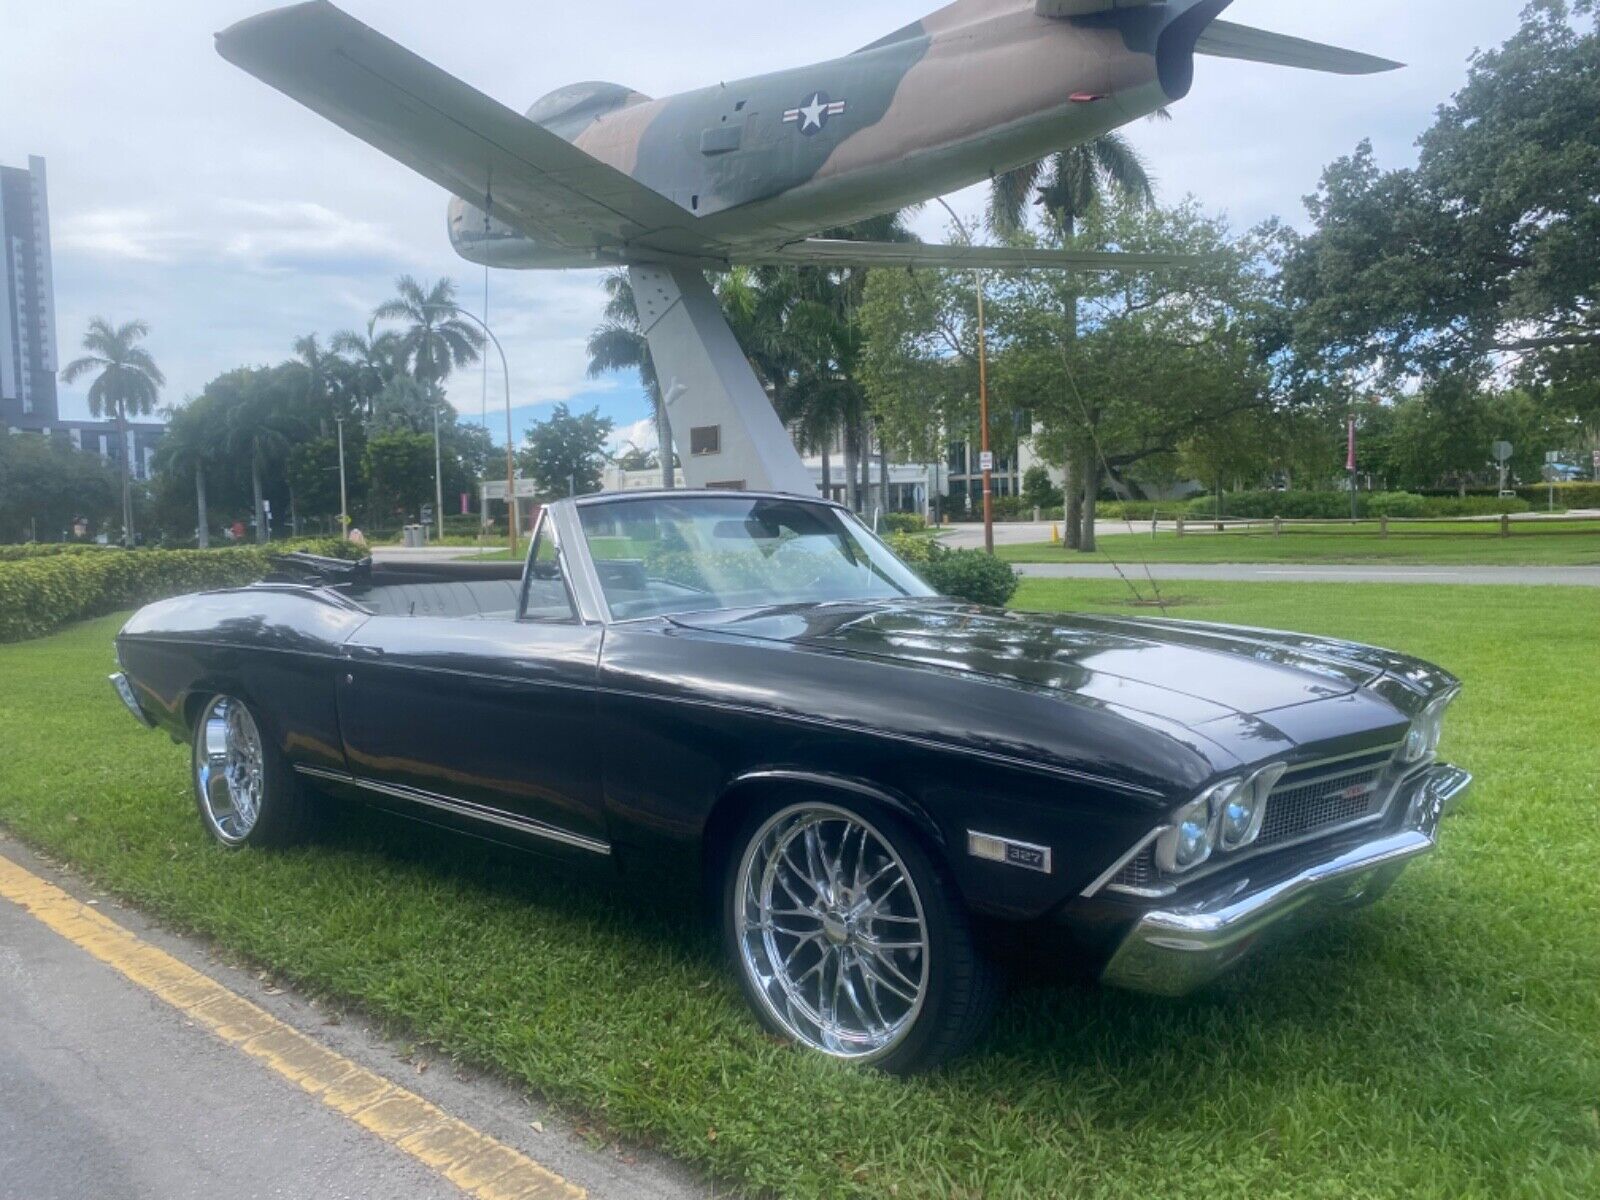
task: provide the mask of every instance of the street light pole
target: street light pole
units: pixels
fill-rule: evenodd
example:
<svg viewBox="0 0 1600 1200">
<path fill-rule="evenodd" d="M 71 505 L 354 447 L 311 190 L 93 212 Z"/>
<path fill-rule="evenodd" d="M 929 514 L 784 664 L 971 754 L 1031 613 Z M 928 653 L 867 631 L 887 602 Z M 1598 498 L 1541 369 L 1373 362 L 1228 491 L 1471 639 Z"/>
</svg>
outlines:
<svg viewBox="0 0 1600 1200">
<path fill-rule="evenodd" d="M 436 459 L 436 522 L 440 544 L 444 544 L 445 534 L 442 495 L 442 455 L 440 438 L 439 409 L 443 399 L 436 397 L 432 405 Z"/>
<path fill-rule="evenodd" d="M 344 416 L 336 416 L 338 439 L 341 514 L 340 519 L 342 540 L 348 540 L 350 525 L 348 510 L 343 430 Z"/>
<path fill-rule="evenodd" d="M 993 461 L 990 439 L 987 387 L 987 365 L 983 275 L 981 271 L 973 270 L 977 309 L 980 427 L 980 446 L 983 487 L 983 517 L 985 550 L 991 556 L 994 552 L 993 505 Z M 945 200 L 939 196 L 938 201 L 970 244 L 972 239 L 966 225 Z"/>
<path fill-rule="evenodd" d="M 518 546 L 518 523 L 511 408 L 511 395 L 509 370 L 503 348 L 496 336 L 486 323 L 470 313 L 455 306 L 429 305 L 424 307 L 450 312 L 455 315 L 468 319 L 481 328 L 494 345 L 501 359 L 505 386 L 506 414 L 506 466 L 508 519 L 510 547 L 513 559 L 517 558 Z"/>
</svg>

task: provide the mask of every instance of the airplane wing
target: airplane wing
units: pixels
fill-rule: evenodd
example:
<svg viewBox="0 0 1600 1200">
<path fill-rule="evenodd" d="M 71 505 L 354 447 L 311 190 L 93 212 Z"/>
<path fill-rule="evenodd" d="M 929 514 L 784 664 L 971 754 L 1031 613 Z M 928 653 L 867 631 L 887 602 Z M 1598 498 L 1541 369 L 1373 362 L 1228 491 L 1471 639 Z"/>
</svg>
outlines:
<svg viewBox="0 0 1600 1200">
<path fill-rule="evenodd" d="M 468 202 L 479 205 L 492 194 L 494 215 L 531 237 L 578 251 L 604 250 L 613 254 L 644 238 L 653 250 L 699 255 L 708 249 L 693 231 L 694 217 L 680 206 L 424 60 L 322 0 L 313 1 L 249 17 L 215 36 L 220 55 Z"/>
<path fill-rule="evenodd" d="M 1134 253 L 1093 252 L 1013 247 L 938 245 L 807 238 L 764 253 L 737 255 L 738 262 L 760 264 L 1014 270 L 1049 269 L 1083 271 L 1136 271 L 1197 265 L 1204 260 L 1196 256 Z"/>
<path fill-rule="evenodd" d="M 1069 18 L 1147 6 L 1161 0 L 1036 0 L 1036 10 L 1039 15 L 1052 18 Z"/>
<path fill-rule="evenodd" d="M 1219 20 L 1211 23 L 1201 35 L 1196 46 L 1197 54 L 1348 75 L 1371 74 L 1400 69 L 1404 64 L 1371 55 Z"/>
</svg>

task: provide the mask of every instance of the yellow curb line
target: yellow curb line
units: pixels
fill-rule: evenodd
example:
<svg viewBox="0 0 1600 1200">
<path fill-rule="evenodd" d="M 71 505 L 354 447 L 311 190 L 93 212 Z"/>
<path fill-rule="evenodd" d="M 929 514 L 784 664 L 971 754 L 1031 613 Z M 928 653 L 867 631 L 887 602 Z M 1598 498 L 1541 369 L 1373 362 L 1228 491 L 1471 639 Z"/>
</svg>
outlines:
<svg viewBox="0 0 1600 1200">
<path fill-rule="evenodd" d="M 525 1155 L 462 1122 L 417 1095 L 333 1051 L 67 894 L 0 854 L 0 897 L 15 903 L 53 930 L 221 1038 L 297 1085 L 329 1107 L 482 1200 L 583 1200 L 587 1193 Z"/>
</svg>

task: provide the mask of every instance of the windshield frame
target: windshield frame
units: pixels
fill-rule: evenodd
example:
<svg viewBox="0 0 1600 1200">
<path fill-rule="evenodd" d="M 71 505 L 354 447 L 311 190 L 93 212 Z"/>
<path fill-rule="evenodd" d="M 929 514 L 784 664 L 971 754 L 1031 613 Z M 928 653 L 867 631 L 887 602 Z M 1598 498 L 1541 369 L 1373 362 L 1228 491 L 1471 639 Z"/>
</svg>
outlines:
<svg viewBox="0 0 1600 1200">
<path fill-rule="evenodd" d="M 691 489 L 653 490 L 636 492 L 601 493 L 559 501 L 549 506 L 550 510 L 565 509 L 563 526 L 575 536 L 566 544 L 575 544 L 590 602 L 587 606 L 605 625 L 623 625 L 671 619 L 676 616 L 746 611 L 771 605 L 822 603 L 867 603 L 900 600 L 931 600 L 943 598 L 852 511 L 833 501 L 817 497 L 779 493 Z M 831 510 L 855 538 L 875 544 L 927 591 L 920 595 L 861 597 L 855 600 L 807 601 L 773 599 L 752 604 L 722 605 L 678 613 L 660 613 L 621 618 L 614 614 L 598 573 L 580 512 L 588 508 L 693 500 L 734 501 L 770 500 L 810 505 Z"/>
</svg>

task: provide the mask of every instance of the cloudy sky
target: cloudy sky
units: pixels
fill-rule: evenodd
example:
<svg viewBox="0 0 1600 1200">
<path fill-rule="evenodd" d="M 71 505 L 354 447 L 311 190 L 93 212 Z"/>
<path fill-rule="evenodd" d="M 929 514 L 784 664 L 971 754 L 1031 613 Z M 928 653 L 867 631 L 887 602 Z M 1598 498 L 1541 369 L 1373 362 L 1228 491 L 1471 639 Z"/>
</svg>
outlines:
<svg viewBox="0 0 1600 1200">
<path fill-rule="evenodd" d="M 454 258 L 445 233 L 443 192 L 217 58 L 210 35 L 272 0 L 69 0 L 0 0 L 0 163 L 24 166 L 29 153 L 48 159 L 62 358 L 69 359 L 90 317 L 147 319 L 151 346 L 168 375 L 167 402 L 179 401 L 228 367 L 279 361 L 299 334 L 362 326 L 400 273 L 454 277 L 475 312 L 483 305 L 483 271 Z M 1385 164 L 1412 162 L 1414 139 L 1462 77 L 1471 51 L 1499 43 L 1515 28 L 1521 0 L 1236 0 L 1230 20 L 1368 50 L 1412 64 L 1391 75 L 1355 80 L 1201 58 L 1194 90 L 1166 125 L 1142 124 L 1131 130 L 1168 200 L 1192 193 L 1242 227 L 1274 214 L 1299 224 L 1323 164 L 1370 136 Z M 342 0 L 350 12 L 519 111 L 552 88 L 577 80 L 606 78 L 654 95 L 833 57 L 931 11 L 931 0 L 694 0 L 670 6 L 650 0 L 610 0 L 598 5 L 456 0 L 452 4 Z M 587 380 L 583 345 L 602 304 L 596 273 L 493 273 L 489 314 L 510 355 L 517 435 L 548 404 L 598 405 L 623 431 L 645 440 L 645 404 L 633 379 Z M 451 399 L 468 419 L 480 416 L 483 382 L 475 370 L 452 381 Z M 490 377 L 489 428 L 504 429 L 501 381 Z M 65 390 L 63 416 L 86 416 L 80 388 Z M 918 224 L 923 237 L 939 238 L 942 213 L 935 209 Z M 956 198 L 957 208 L 976 215 L 983 200 L 977 188 Z"/>
</svg>

